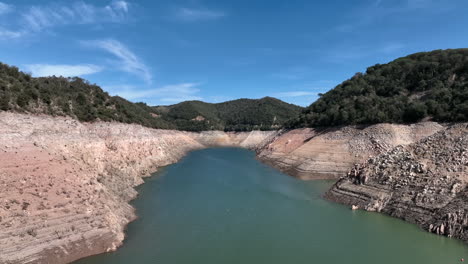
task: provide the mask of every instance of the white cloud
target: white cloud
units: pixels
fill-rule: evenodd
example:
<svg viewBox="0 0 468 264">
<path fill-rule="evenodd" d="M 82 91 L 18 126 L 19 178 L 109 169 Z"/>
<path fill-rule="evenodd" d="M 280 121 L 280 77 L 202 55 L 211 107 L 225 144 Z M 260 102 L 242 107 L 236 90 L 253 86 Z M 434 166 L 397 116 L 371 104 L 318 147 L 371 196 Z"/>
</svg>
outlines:
<svg viewBox="0 0 468 264">
<path fill-rule="evenodd" d="M 115 0 L 104 6 L 98 6 L 93 4 L 89 4 L 83 1 L 70 1 L 63 4 L 34 5 L 22 10 L 16 9 L 9 21 L 9 27 L 14 27 L 16 24 L 16 29 L 5 29 L 0 34 L 0 38 L 7 39 L 16 38 L 22 36 L 27 36 L 28 34 L 40 32 L 57 27 L 69 25 L 78 25 L 104 23 L 120 23 L 125 21 L 128 17 L 130 4 L 124 0 L 115 1 Z M 0 15 L 12 12 L 13 7 L 0 1 Z"/>
<path fill-rule="evenodd" d="M 4 29 L 0 27 L 0 39 L 12 39 L 22 37 L 25 33 L 26 32 L 18 31 L 11 31 L 7 29 Z"/>
<path fill-rule="evenodd" d="M 182 84 L 168 85 L 153 89 L 139 89 L 134 86 L 128 85 L 110 86 L 104 87 L 107 91 L 113 95 L 117 95 L 126 99 L 134 101 L 159 102 L 179 102 L 189 100 L 200 100 L 204 99 L 199 95 L 200 90 L 197 87 L 200 85 L 196 83 L 180 83 Z"/>
<path fill-rule="evenodd" d="M 98 40 L 94 41 L 82 42 L 86 45 L 99 48 L 104 50 L 110 53 L 119 59 L 118 65 L 123 71 L 131 73 L 137 75 L 148 83 L 151 83 L 152 79 L 152 76 L 148 67 L 129 49 L 125 45 L 118 41 L 113 39 L 109 39 L 105 40 Z"/>
<path fill-rule="evenodd" d="M 105 9 L 107 13 L 112 19 L 112 20 L 117 21 L 124 20 L 126 17 L 129 11 L 129 3 L 125 1 L 113 1 L 110 5 L 106 6 Z"/>
<path fill-rule="evenodd" d="M 2 2 L 0 2 L 0 15 L 1 15 L 11 12 L 13 10 L 13 6 Z"/>
<path fill-rule="evenodd" d="M 39 31 L 43 29 L 44 28 L 52 26 L 53 24 L 59 22 L 56 20 L 60 20 L 64 19 L 59 14 L 52 12 L 53 11 L 49 12 L 48 11 L 41 8 L 35 7 L 31 7 L 28 12 L 22 15 L 23 21 L 23 22 L 27 28 L 31 31 Z M 49 18 L 48 13 L 52 14 Z"/>
<path fill-rule="evenodd" d="M 177 9 L 174 15 L 175 18 L 182 21 L 192 22 L 195 21 L 214 20 L 222 18 L 226 16 L 226 13 L 216 10 L 200 9 L 184 8 L 181 8 Z"/>
<path fill-rule="evenodd" d="M 129 4 L 125 1 L 114 1 L 111 5 L 113 6 L 115 10 L 121 10 L 125 12 L 128 12 Z"/>
<path fill-rule="evenodd" d="M 51 76 L 53 75 L 58 76 L 71 77 L 87 75 L 96 73 L 102 71 L 102 67 L 90 64 L 74 65 L 63 65 L 59 64 L 55 65 L 51 64 L 29 64 L 31 65 L 26 65 L 26 69 L 31 72 L 33 76 L 38 77 Z"/>
<path fill-rule="evenodd" d="M 114 1 L 103 7 L 97 6 L 80 1 L 64 6 L 59 6 L 55 5 L 51 6 L 32 6 L 27 11 L 22 14 L 23 23 L 26 28 L 32 31 L 37 31 L 56 26 L 75 24 L 86 24 L 110 22 L 122 22 L 126 17 L 128 12 L 129 4 L 124 1 Z"/>
</svg>

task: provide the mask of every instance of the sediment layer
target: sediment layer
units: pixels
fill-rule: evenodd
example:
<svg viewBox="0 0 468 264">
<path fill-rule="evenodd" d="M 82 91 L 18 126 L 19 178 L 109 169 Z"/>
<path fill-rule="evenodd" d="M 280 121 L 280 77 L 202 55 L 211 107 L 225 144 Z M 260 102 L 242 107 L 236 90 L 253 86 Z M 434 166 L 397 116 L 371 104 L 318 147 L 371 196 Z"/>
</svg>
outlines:
<svg viewBox="0 0 468 264">
<path fill-rule="evenodd" d="M 67 263 L 83 257 L 116 249 L 123 242 L 125 226 L 136 217 L 134 210 L 128 202 L 137 196 L 134 187 L 144 182 L 142 178 L 149 175 L 160 167 L 176 162 L 189 151 L 210 146 L 236 146 L 250 148 L 256 147 L 277 132 L 252 132 L 240 133 L 206 132 L 200 134 L 177 131 L 157 130 L 135 125 L 99 122 L 90 124 L 78 122 L 69 118 L 30 115 L 1 112 L 0 120 L 0 263 Z"/>
<path fill-rule="evenodd" d="M 216 131 L 196 133 L 152 129 L 136 125 L 100 122 L 92 123 L 81 123 L 69 118 L 1 112 L 0 120 L 0 263 L 67 263 L 86 256 L 114 250 L 122 244 L 125 226 L 137 216 L 129 203 L 137 194 L 133 187 L 143 183 L 143 178 L 163 166 L 176 162 L 189 151 L 209 147 L 228 146 L 255 149 L 260 160 L 301 179 L 339 179 L 355 164 L 385 152 L 399 145 L 408 145 L 445 129 L 442 125 L 430 122 L 411 125 L 396 125 L 384 124 L 365 127 L 345 127 L 320 130 L 302 129 L 287 131 L 256 131 L 239 133 Z M 358 196 L 373 189 L 358 190 L 353 186 L 349 192 Z M 375 191 L 379 197 L 387 194 L 378 185 Z"/>
<path fill-rule="evenodd" d="M 398 146 L 374 158 L 369 159 L 363 163 L 355 165 L 347 175 L 338 181 L 326 195 L 328 199 L 366 210 L 381 212 L 417 224 L 427 231 L 446 236 L 458 238 L 468 242 L 468 139 L 468 123 L 453 125 L 446 129 L 412 144 L 405 146 Z"/>
<path fill-rule="evenodd" d="M 368 126 L 351 126 L 338 128 L 316 129 L 298 129 L 290 131 L 283 131 L 267 144 L 257 149 L 259 159 L 288 174 L 305 180 L 316 179 L 337 179 L 346 174 L 354 164 L 365 161 L 371 156 L 375 156 L 389 150 L 398 145 L 404 145 L 412 143 L 435 133 L 443 129 L 442 125 L 432 122 L 424 122 L 411 125 L 383 124 Z"/>
</svg>

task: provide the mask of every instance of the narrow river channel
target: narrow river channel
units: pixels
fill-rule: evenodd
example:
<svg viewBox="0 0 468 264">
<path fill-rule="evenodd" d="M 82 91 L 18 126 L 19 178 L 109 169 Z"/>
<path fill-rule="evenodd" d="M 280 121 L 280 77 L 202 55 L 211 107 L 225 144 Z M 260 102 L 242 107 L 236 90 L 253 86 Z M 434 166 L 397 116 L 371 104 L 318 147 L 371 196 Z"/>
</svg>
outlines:
<svg viewBox="0 0 468 264">
<path fill-rule="evenodd" d="M 133 203 L 140 218 L 128 226 L 126 243 L 116 252 L 91 257 L 75 262 L 81 264 L 238 264 L 300 264 L 304 263 L 331 264 L 442 264 L 459 263 L 462 257 L 468 258 L 468 246 L 459 241 L 430 234 L 411 224 L 376 213 L 353 211 L 344 206 L 325 201 L 321 196 L 331 185 L 331 181 L 302 181 L 283 174 L 257 161 L 253 152 L 235 148 L 215 148 L 192 152 L 178 163 L 162 169 L 138 188 L 140 195 Z"/>
</svg>

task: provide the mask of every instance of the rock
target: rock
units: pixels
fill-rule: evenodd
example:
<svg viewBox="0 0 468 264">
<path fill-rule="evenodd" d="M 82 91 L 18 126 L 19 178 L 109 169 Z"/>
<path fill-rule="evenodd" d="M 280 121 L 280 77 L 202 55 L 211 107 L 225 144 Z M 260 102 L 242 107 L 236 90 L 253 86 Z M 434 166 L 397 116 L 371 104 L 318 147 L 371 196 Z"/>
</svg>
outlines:
<svg viewBox="0 0 468 264">
<path fill-rule="evenodd" d="M 277 135 L 268 144 L 262 145 L 256 149 L 258 158 L 262 161 L 288 174 L 305 180 L 316 179 L 338 179 L 343 176 L 356 164 L 363 163 L 371 156 L 367 163 L 372 164 L 376 156 L 399 145 L 407 145 L 440 131 L 444 127 L 439 124 L 431 122 L 426 122 L 412 125 L 380 124 L 365 127 L 361 126 L 351 126 L 338 128 L 314 129 L 309 128 L 284 131 Z M 360 178 L 355 179 L 365 185 L 369 175 L 363 174 Z M 381 163 L 382 168 L 389 167 L 390 163 Z M 388 162 L 390 162 L 393 157 L 389 157 Z"/>
<path fill-rule="evenodd" d="M 0 263 L 68 263 L 83 257 L 114 250 L 123 244 L 125 225 L 136 218 L 135 212 L 128 202 L 137 196 L 134 187 L 143 183 L 142 177 L 148 175 L 159 167 L 176 162 L 189 151 L 210 146 L 237 146 L 247 148 L 255 148 L 270 141 L 278 132 L 272 131 L 258 131 L 238 133 L 227 133 L 220 131 L 197 133 L 151 129 L 137 125 L 99 122 L 93 123 L 80 123 L 64 117 L 36 116 L 4 112 L 0 112 L 0 150 L 0 178 L 1 187 L 0 196 Z"/>
<path fill-rule="evenodd" d="M 430 232 L 442 235 L 458 238 L 468 242 L 468 165 L 458 161 L 467 159 L 468 139 L 468 129 L 466 123 L 452 125 L 434 134 L 409 145 L 396 147 L 374 158 L 369 162 L 364 162 L 351 168 L 347 176 L 341 179 L 327 192 L 326 197 L 331 200 L 349 205 L 356 205 L 367 210 L 382 212 L 419 225 Z M 367 175 L 364 182 L 362 175 Z"/>
</svg>

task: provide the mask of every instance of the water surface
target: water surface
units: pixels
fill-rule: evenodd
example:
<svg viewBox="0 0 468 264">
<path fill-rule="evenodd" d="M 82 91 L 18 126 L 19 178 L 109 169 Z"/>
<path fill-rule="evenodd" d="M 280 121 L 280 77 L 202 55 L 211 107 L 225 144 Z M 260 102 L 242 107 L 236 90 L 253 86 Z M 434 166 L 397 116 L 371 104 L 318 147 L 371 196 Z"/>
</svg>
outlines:
<svg viewBox="0 0 468 264">
<path fill-rule="evenodd" d="M 163 169 L 147 180 L 146 184 L 139 187 L 140 196 L 133 203 L 140 218 L 129 225 L 125 245 L 116 252 L 90 257 L 77 262 L 81 264 L 147 264 L 151 263 L 172 264 L 237 264 L 241 263 L 272 264 L 330 263 L 381 264 L 442 264 L 459 263 L 459 258 L 468 257 L 468 248 L 462 242 L 430 234 L 411 224 L 379 214 L 351 210 L 347 207 L 323 200 L 321 196 L 332 183 L 328 181 L 301 181 L 283 174 L 257 161 L 253 152 L 234 148 L 216 148 L 192 152 L 180 162 Z"/>
</svg>

